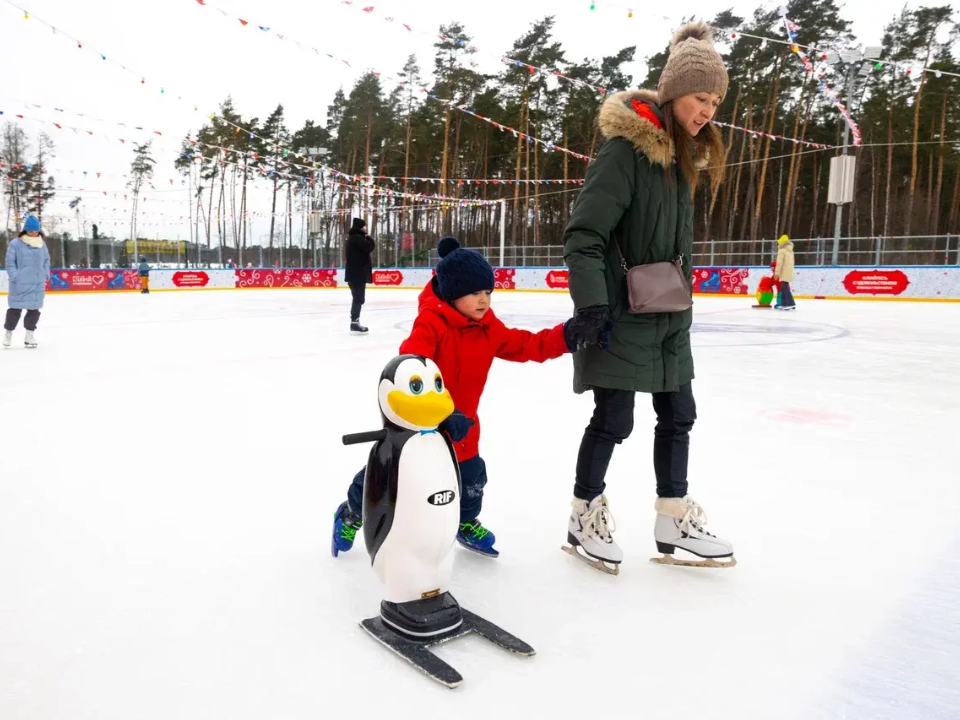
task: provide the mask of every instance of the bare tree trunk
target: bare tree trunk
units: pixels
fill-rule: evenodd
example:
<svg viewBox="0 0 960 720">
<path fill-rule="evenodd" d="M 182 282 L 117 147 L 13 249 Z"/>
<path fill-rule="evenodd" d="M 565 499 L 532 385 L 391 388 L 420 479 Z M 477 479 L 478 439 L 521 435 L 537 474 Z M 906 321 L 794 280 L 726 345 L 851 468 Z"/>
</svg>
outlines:
<svg viewBox="0 0 960 720">
<path fill-rule="evenodd" d="M 761 212 L 763 207 L 763 199 L 766 182 L 766 175 L 772 141 L 771 137 L 776 113 L 772 105 L 776 103 L 779 93 L 781 73 L 781 65 L 778 57 L 774 86 L 768 98 L 764 116 L 764 122 L 761 126 L 761 130 L 767 134 L 763 155 L 759 183 L 757 189 L 756 207 L 751 227 L 751 237 L 754 241 L 757 237 Z M 764 145 L 763 138 L 760 146 Z"/>
<path fill-rule="evenodd" d="M 410 158 L 410 151 L 412 128 L 412 107 L 408 106 L 406 129 L 403 192 L 401 218 L 401 232 L 407 229 L 407 207 L 409 202 L 406 196 L 409 192 Z"/>
<path fill-rule="evenodd" d="M 732 178 L 734 168 L 726 168 L 728 159 L 733 146 L 735 130 L 729 128 L 726 143 L 725 141 L 723 162 L 724 166 L 724 179 L 721 188 L 717 188 L 717 192 L 712 192 L 710 205 L 705 226 L 705 239 L 709 239 L 713 215 L 718 198 L 722 195 L 720 223 L 722 227 L 725 222 L 730 183 L 728 181 L 728 175 Z M 739 84 L 734 104 L 730 124 L 736 124 L 737 114 L 742 89 Z"/>
<path fill-rule="evenodd" d="M 891 187 L 893 171 L 893 107 L 894 103 L 891 102 L 888 112 L 888 126 L 887 143 L 888 141 L 885 198 L 883 237 L 890 237 L 891 203 Z"/>
<path fill-rule="evenodd" d="M 736 173 L 736 177 L 733 194 L 733 207 L 727 218 L 728 222 L 727 239 L 733 242 L 734 236 L 734 224 L 739 205 L 739 193 L 744 165 L 744 158 L 747 146 L 747 139 L 745 137 L 741 139 L 741 144 Z M 752 121 L 752 100 L 748 108 L 748 110 L 745 127 L 748 127 Z"/>
<path fill-rule="evenodd" d="M 954 182 L 954 186 L 948 224 L 948 231 L 956 228 L 960 219 L 960 156 L 957 160 L 957 165 Z"/>
<path fill-rule="evenodd" d="M 568 222 L 570 205 L 566 198 L 568 197 L 565 194 L 561 196 L 561 234 L 565 231 L 566 226 Z M 563 169 L 563 189 L 566 190 L 569 188 L 568 182 L 569 178 L 569 155 L 566 153 L 562 153 Z M 564 118 L 562 129 L 563 146 L 568 147 L 567 127 L 566 120 Z"/>
<path fill-rule="evenodd" d="M 521 170 L 523 157 L 522 153 L 523 149 L 523 139 L 519 133 L 517 133 L 517 144 L 515 170 L 515 183 L 513 209 L 513 224 L 511 230 L 511 242 L 515 247 L 517 243 L 518 224 L 517 220 L 519 201 Z M 522 128 L 524 123 L 528 108 L 527 99 L 527 81 L 525 80 L 524 87 L 522 92 L 520 120 L 517 126 Z"/>
<path fill-rule="evenodd" d="M 941 115 L 940 138 L 938 160 L 936 188 L 934 197 L 933 208 L 933 220 L 930 225 L 929 232 L 935 235 L 939 232 L 941 216 L 941 205 L 942 199 L 945 153 L 946 117 L 948 94 L 944 93 Z"/>
<path fill-rule="evenodd" d="M 800 154 L 801 145 L 797 144 L 795 153 L 791 153 L 791 160 L 788 184 L 786 217 L 784 224 L 785 230 L 788 234 L 792 233 L 792 229 L 796 200 L 795 196 L 798 184 L 802 161 Z M 805 140 L 808 124 L 810 118 L 813 99 L 816 93 L 811 90 L 807 96 L 807 103 L 803 113 L 803 126 L 797 139 Z M 803 96 L 801 94 L 801 103 Z"/>
<path fill-rule="evenodd" d="M 921 73 L 920 81 L 914 101 L 913 133 L 911 155 L 911 173 L 908 194 L 907 211 L 905 215 L 905 235 L 910 235 L 912 224 L 912 218 L 914 206 L 914 198 L 918 173 L 918 140 L 920 125 L 920 115 L 922 95 L 928 73 Z M 928 41 L 926 56 L 923 66 L 926 67 L 929 61 L 931 45 Z"/>
</svg>

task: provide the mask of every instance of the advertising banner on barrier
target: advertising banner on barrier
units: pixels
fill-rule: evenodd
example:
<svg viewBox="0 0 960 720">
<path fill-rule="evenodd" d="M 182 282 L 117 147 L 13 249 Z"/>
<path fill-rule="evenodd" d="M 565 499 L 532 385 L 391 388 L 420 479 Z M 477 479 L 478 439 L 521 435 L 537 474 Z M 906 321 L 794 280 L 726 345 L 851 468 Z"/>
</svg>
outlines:
<svg viewBox="0 0 960 720">
<path fill-rule="evenodd" d="M 279 270 L 265 269 L 239 269 L 234 271 L 236 275 L 236 288 L 337 288 L 337 271 L 333 269 L 283 269 Z"/>
<path fill-rule="evenodd" d="M 79 292 L 84 291 L 140 290 L 138 274 L 136 270 L 99 270 L 80 269 L 76 270 L 53 270 L 47 288 L 51 292 L 61 291 Z"/>
<path fill-rule="evenodd" d="M 403 285 L 404 277 L 404 272 L 400 269 L 392 270 L 374 270 L 372 273 L 372 280 L 374 285 L 379 286 L 386 286 L 399 287 Z"/>
<path fill-rule="evenodd" d="M 205 271 L 177 271 L 172 274 L 172 284 L 177 288 L 200 287 L 204 287 L 209 283 L 210 277 Z"/>
<path fill-rule="evenodd" d="M 565 269 L 563 270 L 548 270 L 546 276 L 546 284 L 549 289 L 568 289 L 569 285 L 569 271 Z"/>
<path fill-rule="evenodd" d="M 792 289 L 796 296 L 822 298 L 901 299 L 960 300 L 960 266 L 888 268 L 819 267 L 797 266 Z M 189 290 L 259 288 L 335 288 L 345 285 L 342 269 L 159 269 L 150 271 L 151 290 Z M 139 281 L 136 269 L 55 269 L 47 289 L 54 292 L 139 291 Z M 699 267 L 693 271 L 693 291 L 697 294 L 724 296 L 754 296 L 762 277 L 773 275 L 769 268 Z M 569 272 L 566 268 L 495 268 L 495 288 L 503 290 L 538 290 L 568 292 Z M 434 273 L 433 268 L 380 268 L 373 271 L 372 287 L 386 288 L 421 289 L 430 281 Z M 8 273 L 0 271 L 0 295 L 8 292 Z"/>
<path fill-rule="evenodd" d="M 901 295 L 907 288 L 909 281 L 905 273 L 900 270 L 889 271 L 885 270 L 873 270 L 869 271 L 850 271 L 843 280 L 843 285 L 851 295 L 865 294 L 876 295 Z"/>
<path fill-rule="evenodd" d="M 729 295 L 749 295 L 748 282 L 751 270 L 744 268 L 727 268 L 712 267 L 708 268 L 694 268 L 692 275 L 694 293 Z"/>
</svg>

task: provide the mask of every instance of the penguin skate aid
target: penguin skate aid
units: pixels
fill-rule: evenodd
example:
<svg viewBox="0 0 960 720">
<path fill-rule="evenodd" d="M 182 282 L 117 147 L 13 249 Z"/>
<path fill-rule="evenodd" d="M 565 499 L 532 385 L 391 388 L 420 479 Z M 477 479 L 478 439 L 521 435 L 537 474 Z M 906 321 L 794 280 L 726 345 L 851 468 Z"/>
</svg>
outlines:
<svg viewBox="0 0 960 720">
<path fill-rule="evenodd" d="M 451 441 L 437 429 L 454 411 L 454 404 L 437 364 L 422 356 L 406 354 L 393 358 L 383 370 L 377 391 L 383 429 L 343 437 L 344 444 L 375 442 L 368 456 L 362 503 L 362 530 L 374 571 L 385 586 L 379 614 L 359 623 L 372 637 L 434 680 L 452 688 L 464 680 L 460 673 L 429 651 L 429 647 L 473 632 L 518 655 L 534 655 L 534 649 L 525 642 L 460 606 L 448 589 L 452 573 L 453 547 L 459 522 L 460 486 L 459 468 Z"/>
<path fill-rule="evenodd" d="M 657 417 L 654 433 L 653 469 L 656 480 L 654 541 L 661 556 L 654 562 L 709 567 L 733 566 L 733 545 L 705 530 L 706 514 L 689 493 L 687 478 L 691 431 L 697 418 L 693 389 L 694 365 L 691 339 L 694 194 L 700 170 L 710 174 L 714 191 L 723 178 L 723 167 L 709 159 L 723 154 L 722 140 L 710 123 L 727 92 L 730 81 L 722 57 L 712 44 L 714 29 L 701 21 L 684 24 L 675 34 L 656 91 L 630 90 L 607 95 L 597 115 L 597 128 L 606 141 L 592 163 L 564 233 L 564 257 L 569 270 L 569 292 L 576 310 L 573 334 L 579 346 L 573 357 L 574 391 L 593 395 L 594 409 L 579 447 L 565 550 L 602 571 L 617 574 L 624 555 L 614 539 L 616 527 L 605 481 L 614 449 L 633 434 L 636 397 L 650 397 Z M 678 552 L 692 555 L 690 560 L 677 557 Z M 644 471 L 632 468 L 633 477 Z"/>
<path fill-rule="evenodd" d="M 492 363 L 497 358 L 514 362 L 544 362 L 570 353 L 567 329 L 570 321 L 536 333 L 506 327 L 496 316 L 491 307 L 494 285 L 494 271 L 484 257 L 475 251 L 460 247 L 456 239 L 447 236 L 438 245 L 439 263 L 434 277 L 419 295 L 419 312 L 409 336 L 400 346 L 399 352 L 429 358 L 436 363 L 456 404 L 456 411 L 440 424 L 440 431 L 452 439 L 461 477 L 462 490 L 457 540 L 461 547 L 488 557 L 500 555 L 494 546 L 496 536 L 480 522 L 484 490 L 487 481 L 486 465 L 479 451 L 480 423 L 477 411 Z M 350 550 L 362 525 L 361 511 L 365 470 L 359 470 L 349 488 L 346 499 L 335 511 L 331 551 L 334 556 Z"/>
</svg>

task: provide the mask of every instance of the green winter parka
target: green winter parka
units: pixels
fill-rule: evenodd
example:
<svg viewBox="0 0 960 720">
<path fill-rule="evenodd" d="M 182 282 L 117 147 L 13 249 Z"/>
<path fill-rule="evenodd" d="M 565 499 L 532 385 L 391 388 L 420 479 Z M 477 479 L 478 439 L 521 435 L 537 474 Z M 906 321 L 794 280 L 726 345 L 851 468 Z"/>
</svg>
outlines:
<svg viewBox="0 0 960 720">
<path fill-rule="evenodd" d="M 591 346 L 574 353 L 574 389 L 578 394 L 595 387 L 649 393 L 676 391 L 695 377 L 689 336 L 693 312 L 630 315 L 625 278 L 614 240 L 619 240 L 628 266 L 675 260 L 679 246 L 687 281 L 692 279 L 693 203 L 690 189 L 674 160 L 676 147 L 666 131 L 656 92 L 640 90 L 620 92 L 609 97 L 601 108 L 597 124 L 606 141 L 591 164 L 564 235 L 564 258 L 569 270 L 569 288 L 576 310 L 608 304 L 614 324 L 608 349 Z M 707 148 L 700 146 L 694 161 L 699 169 L 707 165 Z"/>
</svg>

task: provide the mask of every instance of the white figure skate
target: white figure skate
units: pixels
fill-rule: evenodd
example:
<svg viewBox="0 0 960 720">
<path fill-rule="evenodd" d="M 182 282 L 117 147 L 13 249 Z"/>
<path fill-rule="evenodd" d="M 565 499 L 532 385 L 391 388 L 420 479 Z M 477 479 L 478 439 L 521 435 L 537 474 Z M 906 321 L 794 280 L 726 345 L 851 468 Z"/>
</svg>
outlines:
<svg viewBox="0 0 960 720">
<path fill-rule="evenodd" d="M 12 340 L 12 331 L 5 330 L 3 336 L 2 345 L 5 347 L 10 347 Z"/>
<path fill-rule="evenodd" d="M 733 556 L 733 546 L 731 542 L 717 537 L 705 530 L 706 516 L 701 506 L 688 496 L 681 498 L 659 498 L 655 505 L 657 516 L 655 526 L 655 538 L 658 551 L 664 555 L 659 558 L 651 558 L 651 561 L 662 564 L 712 568 L 729 567 L 736 565 L 736 561 Z M 700 560 L 686 560 L 674 558 L 674 553 L 677 548 L 700 558 Z"/>
<path fill-rule="evenodd" d="M 616 527 L 615 522 L 604 495 L 600 495 L 589 502 L 574 497 L 571 504 L 573 509 L 569 520 L 567 540 L 569 544 L 560 548 L 604 573 L 619 575 L 619 565 L 623 559 L 622 551 L 613 539 L 612 534 Z"/>
</svg>

